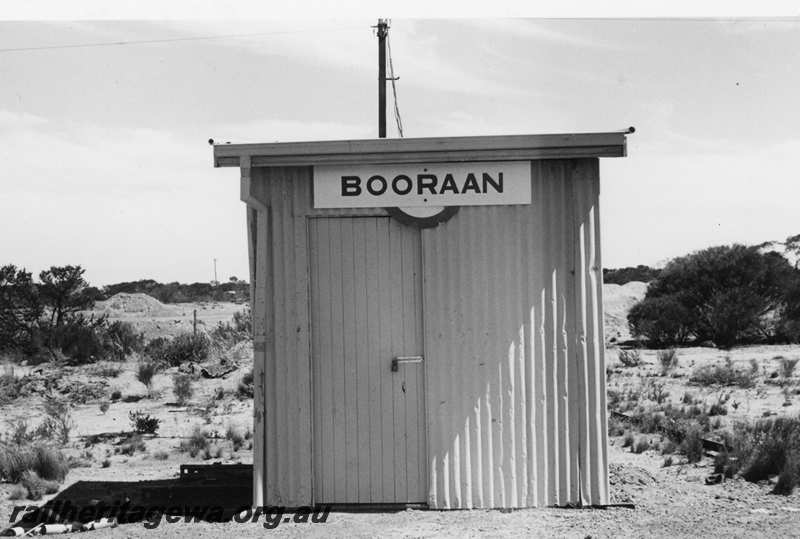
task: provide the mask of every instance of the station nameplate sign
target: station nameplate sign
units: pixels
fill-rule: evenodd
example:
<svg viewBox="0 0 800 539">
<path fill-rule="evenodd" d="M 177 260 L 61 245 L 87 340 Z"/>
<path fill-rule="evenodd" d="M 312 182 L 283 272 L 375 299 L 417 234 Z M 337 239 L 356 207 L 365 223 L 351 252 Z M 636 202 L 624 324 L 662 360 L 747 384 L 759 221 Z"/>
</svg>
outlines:
<svg viewBox="0 0 800 539">
<path fill-rule="evenodd" d="M 375 165 L 322 165 L 314 167 L 314 208 L 427 207 L 530 204 L 531 200 L 531 164 L 527 161 L 507 162 L 481 162 Z"/>
</svg>

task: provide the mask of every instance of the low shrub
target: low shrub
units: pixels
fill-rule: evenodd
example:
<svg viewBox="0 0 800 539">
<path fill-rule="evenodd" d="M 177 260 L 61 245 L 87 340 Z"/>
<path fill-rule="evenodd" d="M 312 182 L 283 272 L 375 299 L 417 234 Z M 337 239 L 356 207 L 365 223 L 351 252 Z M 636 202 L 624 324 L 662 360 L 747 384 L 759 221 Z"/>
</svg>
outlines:
<svg viewBox="0 0 800 539">
<path fill-rule="evenodd" d="M 662 375 L 666 375 L 675 369 L 678 365 L 678 354 L 676 349 L 672 348 L 657 351 L 657 358 L 661 368 Z"/>
<path fill-rule="evenodd" d="M 627 432 L 624 436 L 622 444 L 623 449 L 624 448 L 629 447 L 633 447 L 633 446 L 635 442 L 635 438 L 632 432 Z"/>
<path fill-rule="evenodd" d="M 658 412 L 651 411 L 647 411 L 636 415 L 634 418 L 634 422 L 642 434 L 650 434 L 660 432 L 663 430 L 664 419 L 664 415 Z"/>
<path fill-rule="evenodd" d="M 621 364 L 625 367 L 631 368 L 639 366 L 641 363 L 641 352 L 637 349 L 632 349 L 628 350 L 620 349 L 618 352 L 618 358 Z"/>
<path fill-rule="evenodd" d="M 709 407 L 708 412 L 708 416 L 713 416 L 728 415 L 728 407 L 723 404 L 720 404 L 715 402 Z"/>
<path fill-rule="evenodd" d="M 780 367 L 779 371 L 780 375 L 784 382 L 788 382 L 788 380 L 792 377 L 798 362 L 798 358 L 781 358 L 780 363 Z"/>
<path fill-rule="evenodd" d="M 662 455 L 670 455 L 675 453 L 678 449 L 677 445 L 671 440 L 664 440 L 661 445 L 661 451 Z"/>
<path fill-rule="evenodd" d="M 208 355 L 210 344 L 209 338 L 204 334 L 200 333 L 194 334 L 190 332 L 185 332 L 178 335 L 169 341 L 162 338 L 155 339 L 149 342 L 144 351 L 146 355 L 148 355 L 154 360 L 172 366 L 178 366 L 183 363 L 191 361 L 200 362 L 206 359 Z"/>
<path fill-rule="evenodd" d="M 732 456 L 730 452 L 726 450 L 718 453 L 714 459 L 714 474 L 721 474 L 727 478 L 732 478 L 739 470 L 739 464 L 736 458 Z"/>
<path fill-rule="evenodd" d="M 101 462 L 101 467 L 103 468 L 107 468 L 111 466 L 111 461 L 107 458 Z"/>
<path fill-rule="evenodd" d="M 107 412 L 110 408 L 110 402 L 106 400 L 105 400 L 101 402 L 100 401 L 99 408 L 102 414 L 106 414 Z"/>
<path fill-rule="evenodd" d="M 29 428 L 28 422 L 24 419 L 18 419 L 9 425 L 10 434 L 9 437 L 10 441 L 15 444 L 20 445 L 33 442 L 36 436 L 35 431 Z"/>
<path fill-rule="evenodd" d="M 17 484 L 12 486 L 9 492 L 9 500 L 20 500 L 26 498 L 28 495 L 28 491 L 23 485 Z"/>
<path fill-rule="evenodd" d="M 797 463 L 800 456 L 800 417 L 776 417 L 758 420 L 752 423 L 736 423 L 730 442 L 733 456 L 739 464 L 742 477 L 749 481 L 756 482 L 767 479 L 775 475 L 793 473 L 796 480 L 800 478 Z M 788 478 L 784 478 L 784 485 L 788 485 Z"/>
<path fill-rule="evenodd" d="M 143 350 L 144 355 L 156 361 L 166 362 L 164 358 L 166 348 L 169 342 L 168 338 L 162 337 L 156 337 L 156 338 L 149 340 L 146 344 Z"/>
<path fill-rule="evenodd" d="M 0 479 L 7 482 L 18 483 L 22 478 L 25 471 L 34 471 L 40 478 L 62 482 L 69 470 L 69 466 L 66 459 L 60 451 L 44 444 L 38 443 L 25 445 L 11 444 L 0 444 Z"/>
<path fill-rule="evenodd" d="M 650 446 L 649 442 L 644 439 L 640 439 L 632 446 L 632 452 L 638 454 L 642 453 L 647 450 Z"/>
<path fill-rule="evenodd" d="M 733 367 L 729 356 L 723 365 L 709 365 L 695 370 L 690 377 L 690 382 L 703 386 L 711 386 L 715 385 L 724 386 L 738 386 L 742 388 L 750 388 L 754 386 L 755 382 L 755 377 L 752 373 L 739 370 Z"/>
<path fill-rule="evenodd" d="M 254 375 L 253 368 L 244 374 L 242 378 L 237 387 L 236 394 L 238 398 L 242 400 L 247 399 L 253 398 L 254 394 Z"/>
<path fill-rule="evenodd" d="M 773 490 L 773 494 L 787 495 L 791 495 L 800 480 L 800 461 L 796 454 L 791 454 L 786 459 L 777 480 Z"/>
<path fill-rule="evenodd" d="M 119 365 L 106 363 L 98 363 L 88 370 L 88 373 L 95 376 L 106 378 L 114 378 L 118 377 L 122 373 L 122 369 Z"/>
<path fill-rule="evenodd" d="M 189 438 L 181 443 L 180 447 L 181 451 L 188 452 L 191 457 L 195 457 L 202 451 L 204 451 L 208 448 L 209 444 L 205 431 L 198 425 L 196 425 L 193 430 Z"/>
<path fill-rule="evenodd" d="M 654 382 L 653 380 L 649 380 L 647 384 L 643 389 L 643 396 L 646 398 L 659 404 L 663 404 L 669 397 L 670 393 L 665 388 L 664 384 Z"/>
<path fill-rule="evenodd" d="M 132 323 L 121 321 L 114 321 L 105 328 L 106 346 L 109 350 L 109 355 L 114 359 L 121 361 L 133 353 L 142 351 L 144 344 L 144 337 L 142 333 L 137 332 Z"/>
<path fill-rule="evenodd" d="M 234 312 L 232 322 L 233 327 L 237 332 L 244 333 L 251 337 L 253 328 L 252 323 L 252 313 L 248 304 L 242 311 Z"/>
<path fill-rule="evenodd" d="M 115 453 L 130 456 L 134 455 L 137 451 L 142 452 L 146 451 L 146 445 L 140 433 L 135 433 L 130 435 L 115 448 Z"/>
<path fill-rule="evenodd" d="M 209 460 L 213 458 L 220 458 L 222 454 L 222 448 L 218 445 L 210 445 L 205 448 L 202 452 L 202 458 L 205 460 Z"/>
<path fill-rule="evenodd" d="M 46 416 L 43 422 L 37 429 L 39 435 L 44 438 L 49 438 L 54 437 L 62 444 L 68 444 L 71 431 L 74 426 L 72 418 L 72 409 L 69 401 L 49 393 L 45 398 L 44 405 L 44 409 Z"/>
<path fill-rule="evenodd" d="M 609 436 L 621 436 L 625 433 L 624 426 L 621 421 L 612 415 L 608 421 L 608 432 Z"/>
<path fill-rule="evenodd" d="M 153 379 L 158 370 L 158 364 L 153 361 L 140 361 L 137 367 L 136 376 L 138 381 L 140 381 L 147 389 L 149 395 L 152 390 L 152 385 Z"/>
<path fill-rule="evenodd" d="M 192 378 L 190 375 L 178 373 L 173 376 L 173 392 L 179 404 L 183 405 L 190 400 L 194 393 Z"/>
<path fill-rule="evenodd" d="M 6 366 L 0 376 L 0 404 L 7 404 L 12 402 L 20 396 L 23 385 L 24 387 L 25 382 L 24 378 L 16 376 L 13 368 Z"/>
<path fill-rule="evenodd" d="M 122 398 L 122 394 L 120 390 L 113 390 L 110 395 L 110 399 L 113 401 L 119 400 Z"/>
<path fill-rule="evenodd" d="M 232 442 L 233 451 L 235 452 L 239 450 L 243 445 L 245 440 L 243 435 L 232 425 L 228 425 L 226 432 L 226 438 Z"/>
<path fill-rule="evenodd" d="M 703 458 L 702 429 L 695 426 L 693 426 L 686 431 L 681 447 L 681 451 L 686 456 L 688 464 L 698 462 Z"/>
<path fill-rule="evenodd" d="M 215 328 L 211 330 L 210 335 L 211 341 L 218 345 L 229 348 L 240 342 L 248 340 L 252 337 L 250 331 L 239 331 L 235 326 L 228 323 L 219 322 Z"/>
<path fill-rule="evenodd" d="M 668 455 L 664 460 L 662 464 L 662 467 L 669 467 L 673 465 L 673 457 L 670 455 Z"/>
<path fill-rule="evenodd" d="M 20 483 L 22 487 L 26 489 L 30 500 L 40 500 L 43 496 L 56 493 L 59 489 L 59 481 L 43 479 L 33 470 L 26 470 L 22 475 Z"/>
<path fill-rule="evenodd" d="M 76 365 L 81 365 L 94 362 L 105 358 L 109 351 L 105 337 L 105 327 L 107 320 L 105 316 L 96 318 L 78 313 L 65 318 L 62 324 L 51 328 L 48 336 L 49 348 L 57 348 L 62 352 L 69 364 Z"/>
<path fill-rule="evenodd" d="M 155 434 L 158 430 L 160 423 L 159 419 L 143 412 L 139 410 L 129 412 L 129 418 L 134 432 L 141 434 Z"/>
<path fill-rule="evenodd" d="M 749 363 L 750 367 L 750 373 L 753 378 L 754 378 L 758 375 L 759 371 L 759 365 L 758 361 L 754 358 L 751 358 Z"/>
</svg>

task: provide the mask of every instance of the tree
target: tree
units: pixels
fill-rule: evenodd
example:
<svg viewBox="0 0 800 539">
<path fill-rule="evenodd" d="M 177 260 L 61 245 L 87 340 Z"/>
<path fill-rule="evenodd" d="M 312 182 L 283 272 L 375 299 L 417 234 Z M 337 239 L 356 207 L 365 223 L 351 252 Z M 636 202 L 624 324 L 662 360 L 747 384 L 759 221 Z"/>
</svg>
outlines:
<svg viewBox="0 0 800 539">
<path fill-rule="evenodd" d="M 777 329 L 770 316 L 783 311 L 787 303 L 787 292 L 800 278 L 800 273 L 792 267 L 784 257 L 777 253 L 760 253 L 757 247 L 732 245 L 709 248 L 671 261 L 650 285 L 642 303 L 654 302 L 657 297 L 663 303 L 667 297 L 672 308 L 678 303 L 682 308 L 685 327 L 698 341 L 711 340 L 718 346 L 725 348 L 747 339 L 769 339 L 776 335 Z M 629 323 L 634 334 L 651 338 L 641 331 L 662 317 L 660 309 L 640 307 L 629 312 Z"/>
<path fill-rule="evenodd" d="M 687 308 L 673 295 L 648 298 L 635 304 L 629 312 L 628 319 L 632 334 L 638 336 L 642 336 L 649 340 L 652 345 L 659 346 L 667 346 L 675 344 L 683 344 L 691 334 L 689 323 L 691 317 Z"/>
<path fill-rule="evenodd" d="M 623 285 L 629 282 L 634 281 L 649 282 L 658 277 L 660 270 L 643 265 L 639 265 L 635 267 L 613 268 L 603 268 L 603 281 L 607 284 L 616 284 Z"/>
<path fill-rule="evenodd" d="M 42 302 L 50 309 L 50 328 L 62 326 L 67 316 L 75 314 L 81 311 L 91 309 L 94 304 L 94 296 L 89 289 L 88 283 L 83 277 L 85 270 L 79 266 L 52 266 L 47 270 L 40 272 L 40 279 L 39 292 Z"/>
<path fill-rule="evenodd" d="M 38 321 L 42 315 L 43 309 L 37 290 L 30 273 L 13 265 L 0 266 L 0 349 L 21 348 L 29 348 L 35 340 L 35 334 Z"/>
</svg>

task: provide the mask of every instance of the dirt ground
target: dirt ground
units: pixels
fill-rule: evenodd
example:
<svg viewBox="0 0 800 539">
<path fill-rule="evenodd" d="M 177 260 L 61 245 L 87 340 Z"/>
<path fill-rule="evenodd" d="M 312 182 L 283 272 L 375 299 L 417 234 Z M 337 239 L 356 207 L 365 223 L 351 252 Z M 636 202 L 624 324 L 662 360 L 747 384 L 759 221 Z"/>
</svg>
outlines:
<svg viewBox="0 0 800 539">
<path fill-rule="evenodd" d="M 755 484 L 735 479 L 707 487 L 704 480 L 712 471 L 711 459 L 688 465 L 677 456 L 675 466 L 661 467 L 665 457 L 655 448 L 636 455 L 622 445 L 620 436 L 610 438 L 610 476 L 612 501 L 633 503 L 636 508 L 578 509 L 546 509 L 507 511 L 436 511 L 414 510 L 378 513 L 331 513 L 324 524 L 281 522 L 275 529 L 264 530 L 263 519 L 256 524 L 162 523 L 157 530 L 148 530 L 141 523 L 125 524 L 114 529 L 87 533 L 86 537 L 153 537 L 157 534 L 181 537 L 248 537 L 268 533 L 273 536 L 350 537 L 464 537 L 481 536 L 504 537 L 661 537 L 800 536 L 800 490 L 789 496 L 771 495 L 771 483 Z M 244 432 L 252 425 L 252 400 L 236 398 L 235 389 L 243 374 L 252 367 L 252 349 L 248 342 L 233 353 L 238 369 L 224 378 L 196 380 L 194 396 L 186 406 L 175 406 L 171 378 L 176 368 L 157 374 L 151 395 L 135 377 L 136 359 L 127 360 L 118 376 L 105 379 L 87 367 L 64 369 L 61 375 L 66 385 L 75 380 L 98 385 L 105 395 L 118 388 L 131 402 L 115 401 L 104 414 L 98 407 L 103 398 L 91 398 L 74 408 L 75 431 L 66 452 L 85 461 L 85 466 L 72 468 L 61 490 L 80 480 L 134 481 L 177 477 L 180 463 L 251 463 L 253 453 L 247 446 L 235 452 L 223 435 L 230 424 Z M 722 351 L 711 348 L 688 348 L 679 350 L 678 368 L 666 376 L 661 374 L 654 351 L 642 351 L 642 365 L 626 369 L 618 365 L 616 348 L 607 349 L 609 389 L 618 391 L 660 384 L 671 402 L 679 402 L 687 391 L 710 405 L 728 392 L 729 414 L 720 418 L 724 427 L 736 420 L 800 412 L 800 395 L 793 394 L 789 406 L 782 388 L 772 380 L 781 358 L 800 358 L 800 346 L 755 346 Z M 201 327 L 210 328 L 220 321 L 229 321 L 240 305 L 217 304 L 140 307 L 134 302 L 129 305 L 101 305 L 112 318 L 132 321 L 150 338 L 191 329 L 193 312 L 196 308 Z M 129 411 L 141 410 L 162 420 L 157 437 L 145 438 L 146 450 L 129 455 L 116 454 L 113 439 L 86 447 L 84 436 L 130 430 Z M 758 364 L 759 374 L 754 388 L 703 388 L 689 383 L 690 374 L 700 366 L 725 361 L 726 356 L 741 369 L 751 368 L 751 359 Z M 33 395 L 0 407 L 1 427 L 19 418 L 36 424 L 43 415 L 40 398 Z M 205 461 L 200 454 L 193 458 L 178 448 L 197 424 L 206 430 L 219 450 L 219 456 Z M 30 502 L 9 500 L 10 485 L 0 483 L 0 529 L 6 525 L 13 506 Z M 20 375 L 39 367 L 15 367 Z M 800 382 L 795 373 L 792 388 Z M 222 387 L 223 399 L 215 398 Z"/>
<path fill-rule="evenodd" d="M 631 499 L 636 508 L 582 509 L 537 509 L 510 511 L 439 511 L 409 510 L 392 513 L 331 513 L 324 524 L 285 522 L 270 530 L 264 530 L 263 520 L 257 523 L 163 523 L 155 530 L 148 530 L 140 523 L 122 525 L 114 529 L 87 533 L 86 537 L 151 537 L 162 534 L 174 537 L 256 537 L 266 533 L 278 537 L 523 537 L 759 537 L 763 536 L 786 537 L 800 536 L 800 492 L 787 497 L 770 495 L 770 486 L 753 484 L 740 480 L 731 480 L 719 485 L 706 486 L 702 480 L 709 472 L 709 463 L 661 468 L 660 460 L 646 454 L 634 455 L 613 444 L 610 449 L 612 491 L 615 496 Z M 173 475 L 180 459 L 171 462 L 140 464 L 125 470 L 132 479 L 156 478 Z M 119 470 L 75 469 L 70 475 L 70 480 L 93 478 L 119 479 Z"/>
</svg>

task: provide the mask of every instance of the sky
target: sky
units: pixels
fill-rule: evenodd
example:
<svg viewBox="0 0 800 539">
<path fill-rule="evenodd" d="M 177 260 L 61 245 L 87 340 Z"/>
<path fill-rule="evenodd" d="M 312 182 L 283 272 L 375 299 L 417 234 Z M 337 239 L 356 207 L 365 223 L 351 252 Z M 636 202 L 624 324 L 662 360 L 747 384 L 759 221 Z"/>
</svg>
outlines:
<svg viewBox="0 0 800 539">
<path fill-rule="evenodd" d="M 244 143 L 377 137 L 377 43 L 370 18 L 265 21 L 212 21 L 0 22 L 0 264 L 12 263 L 36 272 L 51 265 L 81 264 L 93 285 L 146 278 L 182 282 L 211 281 L 216 257 L 219 278 L 248 278 L 244 204 L 239 199 L 238 169 L 213 167 L 209 139 Z M 407 137 L 618 131 L 633 125 L 637 131 L 628 137 L 628 158 L 601 159 L 601 209 L 604 267 L 658 263 L 712 245 L 780 240 L 800 232 L 796 161 L 800 151 L 800 19 L 659 20 L 445 19 L 396 18 L 391 20 L 390 39 L 400 110 Z M 175 42 L 27 50 L 11 49 L 162 39 Z M 389 137 L 398 136 L 390 114 Z"/>
</svg>

